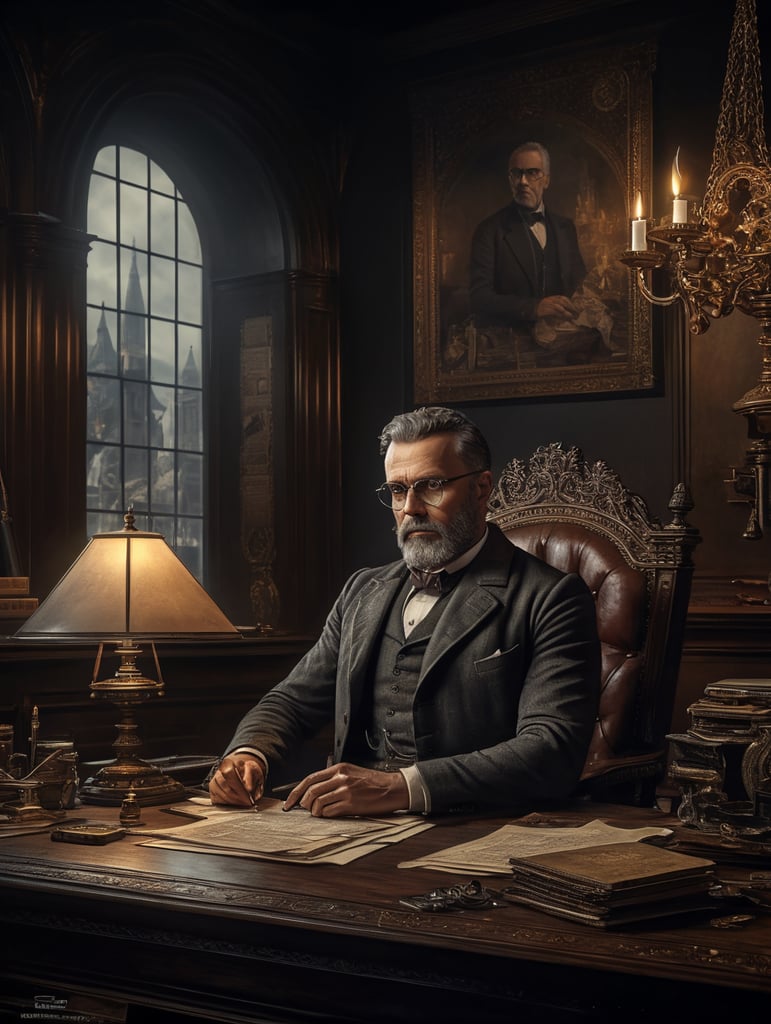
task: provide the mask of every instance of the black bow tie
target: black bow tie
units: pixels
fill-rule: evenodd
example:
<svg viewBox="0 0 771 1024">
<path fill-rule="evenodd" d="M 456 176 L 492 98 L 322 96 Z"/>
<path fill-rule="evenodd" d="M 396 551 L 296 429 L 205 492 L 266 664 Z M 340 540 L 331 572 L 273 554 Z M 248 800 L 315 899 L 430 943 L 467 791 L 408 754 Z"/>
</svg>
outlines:
<svg viewBox="0 0 771 1024">
<path fill-rule="evenodd" d="M 440 595 L 445 588 L 448 575 L 444 570 L 437 572 L 430 572 L 417 569 L 410 570 L 410 580 L 413 586 L 417 590 L 422 590 L 427 593 Z"/>
<path fill-rule="evenodd" d="M 537 222 L 545 222 L 545 217 L 543 212 L 539 211 L 529 211 L 521 210 L 521 214 L 525 223 L 531 226 Z"/>
</svg>

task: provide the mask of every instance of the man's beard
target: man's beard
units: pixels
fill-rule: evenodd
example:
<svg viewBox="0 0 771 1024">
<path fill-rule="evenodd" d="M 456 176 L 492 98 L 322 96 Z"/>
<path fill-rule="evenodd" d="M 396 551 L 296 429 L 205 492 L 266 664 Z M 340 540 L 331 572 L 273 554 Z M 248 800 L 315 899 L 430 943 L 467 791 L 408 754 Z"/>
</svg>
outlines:
<svg viewBox="0 0 771 1024">
<path fill-rule="evenodd" d="M 407 516 L 396 530 L 397 542 L 406 564 L 410 569 L 437 570 L 452 562 L 471 547 L 477 539 L 477 508 L 475 495 L 470 495 L 469 499 L 449 525 L 432 521 L 426 516 Z M 412 534 L 415 529 L 434 534 L 435 538 L 429 538 Z"/>
</svg>

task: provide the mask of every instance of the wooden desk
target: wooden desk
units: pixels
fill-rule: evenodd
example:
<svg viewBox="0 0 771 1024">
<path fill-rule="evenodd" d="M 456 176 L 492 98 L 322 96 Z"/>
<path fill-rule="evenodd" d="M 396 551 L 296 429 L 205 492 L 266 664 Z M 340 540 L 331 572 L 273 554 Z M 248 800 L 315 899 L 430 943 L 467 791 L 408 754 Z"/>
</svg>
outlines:
<svg viewBox="0 0 771 1024">
<path fill-rule="evenodd" d="M 688 924 L 639 926 L 609 933 L 512 905 L 485 911 L 421 915 L 399 905 L 399 897 L 460 881 L 460 877 L 421 869 L 398 869 L 397 863 L 498 828 L 503 819 L 448 819 L 422 834 L 346 867 L 290 865 L 148 848 L 133 836 L 101 848 L 53 843 L 47 834 L 0 840 L 0 919 L 4 940 L 0 966 L 0 1019 L 17 1021 L 41 995 L 67 1000 L 68 1011 L 94 1012 L 98 1021 L 174 1022 L 186 1020 L 241 1022 L 366 1022 L 370 1024 L 521 1022 L 689 1020 L 707 1005 L 713 1018 L 762 1019 L 771 993 L 771 915 L 761 915 L 740 929 L 717 929 L 704 917 Z M 559 816 L 578 823 L 596 817 L 621 825 L 672 822 L 659 813 L 586 805 Z M 144 823 L 180 824 L 157 808 L 145 808 Z M 115 821 L 114 808 L 86 808 L 88 817 Z"/>
</svg>

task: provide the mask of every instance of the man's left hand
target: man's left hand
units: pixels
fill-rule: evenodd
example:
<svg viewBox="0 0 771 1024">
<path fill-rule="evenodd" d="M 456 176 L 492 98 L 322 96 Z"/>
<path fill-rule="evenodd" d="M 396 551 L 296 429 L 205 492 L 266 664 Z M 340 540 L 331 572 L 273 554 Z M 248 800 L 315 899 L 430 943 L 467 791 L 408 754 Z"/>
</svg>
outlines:
<svg viewBox="0 0 771 1024">
<path fill-rule="evenodd" d="M 406 781 L 400 772 L 386 772 L 369 769 L 347 763 L 339 763 L 309 775 L 294 787 L 285 801 L 284 809 L 288 811 L 296 806 L 304 807 L 313 815 L 319 817 L 335 817 L 359 815 L 374 815 L 409 809 L 409 793 Z"/>
</svg>

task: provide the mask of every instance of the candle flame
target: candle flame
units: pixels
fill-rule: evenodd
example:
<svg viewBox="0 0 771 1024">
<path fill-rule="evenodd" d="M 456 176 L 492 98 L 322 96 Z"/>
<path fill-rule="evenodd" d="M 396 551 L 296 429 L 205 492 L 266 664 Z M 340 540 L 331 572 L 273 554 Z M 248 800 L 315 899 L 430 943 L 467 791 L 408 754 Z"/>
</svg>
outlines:
<svg viewBox="0 0 771 1024">
<path fill-rule="evenodd" d="M 638 191 L 637 193 L 635 209 L 635 219 L 642 219 L 643 214 L 642 205 L 642 201 L 641 192 Z"/>
<path fill-rule="evenodd" d="M 680 147 L 678 146 L 672 165 L 672 192 L 675 197 L 679 196 L 682 184 L 679 163 L 679 159 Z"/>
</svg>

